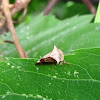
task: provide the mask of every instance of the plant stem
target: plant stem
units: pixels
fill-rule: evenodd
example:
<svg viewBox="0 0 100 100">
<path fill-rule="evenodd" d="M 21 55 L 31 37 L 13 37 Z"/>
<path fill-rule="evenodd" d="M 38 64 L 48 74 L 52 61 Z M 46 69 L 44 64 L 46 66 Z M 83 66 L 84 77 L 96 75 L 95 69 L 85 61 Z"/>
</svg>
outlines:
<svg viewBox="0 0 100 100">
<path fill-rule="evenodd" d="M 59 1 L 60 0 L 50 0 L 48 3 L 48 4 L 44 10 L 44 15 L 46 15 L 50 13 L 53 8 Z"/>
<path fill-rule="evenodd" d="M 6 18 L 9 31 L 10 31 L 12 37 L 16 48 L 18 53 L 21 58 L 27 58 L 27 56 L 25 52 L 21 46 L 16 34 L 16 33 L 13 23 L 10 9 L 9 8 L 9 0 L 3 0 L 2 3 L 2 9 Z"/>
</svg>

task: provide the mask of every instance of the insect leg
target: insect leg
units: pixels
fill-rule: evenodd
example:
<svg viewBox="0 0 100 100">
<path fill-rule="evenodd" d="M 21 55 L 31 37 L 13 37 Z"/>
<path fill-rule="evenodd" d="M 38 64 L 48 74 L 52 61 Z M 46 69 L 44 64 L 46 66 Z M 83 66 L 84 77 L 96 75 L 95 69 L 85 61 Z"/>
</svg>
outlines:
<svg viewBox="0 0 100 100">
<path fill-rule="evenodd" d="M 64 63 L 70 66 L 73 66 L 69 64 L 71 63 L 65 62 L 67 61 L 63 60 Z"/>
</svg>

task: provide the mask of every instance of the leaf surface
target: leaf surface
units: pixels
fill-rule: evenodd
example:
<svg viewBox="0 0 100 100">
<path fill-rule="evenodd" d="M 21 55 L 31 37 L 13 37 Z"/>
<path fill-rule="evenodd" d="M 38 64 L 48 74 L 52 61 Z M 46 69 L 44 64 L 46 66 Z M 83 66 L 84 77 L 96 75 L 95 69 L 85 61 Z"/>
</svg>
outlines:
<svg viewBox="0 0 100 100">
<path fill-rule="evenodd" d="M 37 99 L 56 100 L 60 99 L 61 100 L 65 99 L 66 100 L 79 100 L 81 97 L 81 100 L 85 100 L 83 99 L 90 100 L 99 100 L 100 96 L 99 94 L 100 92 L 100 48 L 94 48 L 90 49 L 82 49 L 74 51 L 72 55 L 65 56 L 66 63 L 67 62 L 69 62 L 72 66 L 72 67 L 68 65 L 64 64 L 62 65 L 64 66 L 58 65 L 55 68 L 52 64 L 51 66 L 49 65 L 44 66 L 44 65 L 39 66 L 35 66 L 37 59 L 24 59 L 6 58 L 8 60 L 0 63 L 0 98 L 4 100 L 14 99 L 15 100 L 33 100 Z"/>
<path fill-rule="evenodd" d="M 100 23 L 100 2 L 99 2 L 97 11 L 95 19 L 95 23 Z"/>
<path fill-rule="evenodd" d="M 32 21 L 28 24 L 24 24 L 26 23 L 21 24 L 20 26 L 16 28 L 16 32 L 18 36 L 22 46 L 25 50 L 30 58 L 34 57 L 38 58 L 41 56 L 43 56 L 52 50 L 54 44 L 59 48 L 66 54 L 70 53 L 71 49 L 72 50 L 83 48 L 100 47 L 100 42 L 99 44 L 100 36 L 99 32 L 100 30 L 100 24 L 90 24 L 91 19 L 92 21 L 93 16 L 89 15 L 80 16 L 75 16 L 71 18 L 66 20 L 60 21 L 53 16 L 45 16 L 39 15 L 39 16 L 32 18 Z M 13 44 L 6 44 L 0 46 L 2 49 L 1 51 L 3 52 L 4 56 L 13 57 L 18 57 L 18 55 L 15 48 Z M 3 39 L 7 40 L 11 40 L 11 37 L 9 33 L 8 33 L 6 37 L 2 36 Z"/>
</svg>

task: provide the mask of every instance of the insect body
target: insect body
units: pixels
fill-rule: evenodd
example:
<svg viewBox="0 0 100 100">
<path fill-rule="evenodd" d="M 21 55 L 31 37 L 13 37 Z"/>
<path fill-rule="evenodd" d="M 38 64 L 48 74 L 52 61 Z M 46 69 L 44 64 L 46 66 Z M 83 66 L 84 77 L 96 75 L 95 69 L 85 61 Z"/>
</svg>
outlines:
<svg viewBox="0 0 100 100">
<path fill-rule="evenodd" d="M 64 60 L 64 53 L 54 45 L 53 46 L 53 50 L 49 53 L 43 57 L 39 60 L 37 61 L 36 65 L 39 64 L 60 64 L 61 66 L 62 62 L 63 62 L 67 64 L 68 64 L 70 63 L 66 63 Z"/>
</svg>

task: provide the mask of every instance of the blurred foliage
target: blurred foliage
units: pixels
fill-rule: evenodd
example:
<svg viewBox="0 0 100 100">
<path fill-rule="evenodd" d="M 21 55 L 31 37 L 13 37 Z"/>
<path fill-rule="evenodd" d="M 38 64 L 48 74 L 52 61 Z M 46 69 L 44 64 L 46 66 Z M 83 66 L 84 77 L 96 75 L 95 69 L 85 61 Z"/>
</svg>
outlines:
<svg viewBox="0 0 100 100">
<path fill-rule="evenodd" d="M 4 43 L 2 39 L 1 38 L 0 36 L 0 44 L 3 44 Z"/>
<path fill-rule="evenodd" d="M 55 15 L 56 17 L 62 20 L 63 19 L 69 18 L 75 16 L 75 15 L 79 15 L 90 14 L 89 10 L 87 8 L 83 3 L 79 2 L 68 1 L 68 3 L 66 0 L 66 2 L 62 0 L 63 1 L 58 2 L 51 12 L 51 14 Z M 43 11 L 48 3 L 47 0 L 33 0 L 29 3 L 28 7 L 28 11 L 23 21 L 28 21 L 26 22 L 30 21 L 29 18 L 30 20 L 29 16 L 32 15 L 36 16 L 38 14 L 42 12 L 43 12 Z M 20 18 L 22 14 L 21 13 L 19 17 L 17 18 L 20 19 Z M 16 18 L 16 17 L 18 14 L 16 14 L 14 18 Z M 22 11 L 20 12 L 22 13 Z"/>
<path fill-rule="evenodd" d="M 95 23 L 100 23 L 100 1 L 99 3 L 96 16 L 95 21 Z"/>
<path fill-rule="evenodd" d="M 54 8 L 53 13 L 54 14 L 58 17 L 56 18 L 63 19 L 69 18 L 73 16 L 78 15 L 90 14 L 90 12 L 89 11 L 83 3 L 75 2 L 69 1 L 71 2 L 65 2 L 67 3 L 63 2 L 59 2 L 59 4 Z"/>
<path fill-rule="evenodd" d="M 28 14 L 31 13 L 32 13 L 35 14 L 33 13 L 37 14 L 43 11 L 43 10 L 47 4 L 48 2 L 48 0 L 33 0 L 29 3 L 28 8 Z"/>
<path fill-rule="evenodd" d="M 57 45 L 57 47 L 60 47 L 62 51 L 66 54 L 70 53 L 71 49 L 72 50 L 83 48 L 100 47 L 100 43 L 98 41 L 100 40 L 99 37 L 100 28 L 100 24 L 94 24 L 90 23 L 93 18 L 93 16 L 89 15 L 79 16 L 75 16 L 71 18 L 64 20 L 59 20 L 53 16 L 51 15 L 46 16 L 44 17 L 41 13 L 40 15 L 32 17 L 30 23 L 26 24 L 26 22 L 25 22 L 21 24 L 17 27 L 16 28 L 16 32 L 21 44 L 27 53 L 29 58 L 36 57 L 34 58 L 39 58 L 39 57 L 44 55 L 49 52 L 52 48 L 53 44 Z M 14 46 L 15 45 L 9 44 L 4 44 L 6 45 L 2 45 L 2 51 L 4 55 L 4 56 L 11 57 L 18 57 L 18 55 Z M 9 33 L 7 33 L 6 37 L 4 36 L 1 37 L 5 40 L 11 40 L 11 37 Z M 7 47 L 9 48 L 6 48 Z"/>
<path fill-rule="evenodd" d="M 37 0 L 33 0 L 29 3 L 28 10 L 28 11 L 24 19 L 21 23 L 15 24 L 16 28 L 16 30 L 19 30 L 17 31 L 16 31 L 21 43 L 23 42 L 24 39 L 25 41 L 25 37 L 27 38 L 25 29 L 26 30 L 27 28 L 25 27 L 29 27 L 31 29 L 27 31 L 29 32 L 28 33 L 32 35 L 33 36 L 35 35 L 33 34 L 38 34 L 39 32 L 42 33 L 40 32 L 44 30 L 46 31 L 47 29 L 47 32 L 50 27 L 51 29 L 51 25 L 53 27 L 59 22 L 60 22 L 60 20 L 69 19 L 70 18 L 76 15 L 79 15 L 90 14 L 90 13 L 86 7 L 83 3 L 74 2 L 70 1 L 69 2 L 61 1 L 54 7 L 51 13 L 52 14 L 58 18 L 60 19 L 59 21 L 58 21 L 52 17 L 47 17 L 46 20 L 44 16 L 44 18 L 40 16 L 37 15 L 40 15 L 41 11 L 42 13 L 48 2 L 46 1 L 48 0 L 41 0 L 43 1 Z M 19 17 L 18 18 L 19 20 L 22 14 L 22 11 L 18 13 L 14 15 L 14 17 L 15 21 L 18 14 L 19 14 Z M 27 45 L 24 47 L 28 49 L 26 50 L 30 50 L 27 48 L 30 46 L 27 46 L 32 44 L 32 43 Z M 14 0 L 12 1 L 13 0 L 9 0 L 12 2 L 9 3 L 13 3 L 16 1 Z M 70 23 L 74 23 L 71 20 L 73 19 L 70 19 Z M 8 39 L 12 40 L 8 37 L 6 37 L 6 41 L 7 39 L 10 40 Z M 23 34 L 22 32 L 20 33 L 19 31 L 22 31 L 25 33 Z M 13 49 L 8 48 L 10 49 L 11 52 Z M 88 20 L 87 18 L 83 20 Z M 74 26 L 76 26 L 76 24 L 75 22 Z M 29 26 L 32 24 L 32 27 Z M 7 52 L 6 55 L 9 55 Z M 76 22 L 78 21 L 78 18 L 77 20 Z M 54 33 L 56 34 L 55 31 Z M 14 50 L 16 51 L 15 48 Z M 16 54 L 15 51 L 14 53 Z M 57 21 L 57 23 L 55 22 Z M 52 28 L 51 30 L 53 30 Z M 9 45 L 8 43 L 7 45 Z M 5 46 L 4 48 L 6 48 Z M 21 33 L 21 36 L 20 35 Z"/>
</svg>

